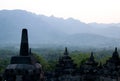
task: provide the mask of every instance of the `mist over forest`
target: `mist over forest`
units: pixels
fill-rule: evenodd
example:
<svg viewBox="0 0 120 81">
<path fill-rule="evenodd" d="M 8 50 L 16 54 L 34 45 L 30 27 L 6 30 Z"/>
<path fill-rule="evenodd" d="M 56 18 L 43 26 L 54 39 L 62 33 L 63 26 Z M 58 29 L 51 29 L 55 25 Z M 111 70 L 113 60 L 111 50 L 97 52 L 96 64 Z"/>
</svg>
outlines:
<svg viewBox="0 0 120 81">
<path fill-rule="evenodd" d="M 0 63 L 1 69 L 0 67 L 0 72 L 3 72 L 4 68 L 9 64 L 10 60 L 11 57 L 14 56 L 19 55 L 21 36 L 21 32 L 23 28 L 24 28 L 28 29 L 29 45 L 29 46 L 32 50 L 33 56 L 34 54 L 43 66 L 43 68 L 46 71 L 54 70 L 57 62 L 60 56 L 61 57 L 64 53 L 64 48 L 67 47 L 70 55 L 74 61 L 77 65 L 78 68 L 82 62 L 87 60 L 90 55 L 91 52 L 94 52 L 95 59 L 97 62 L 101 62 L 104 64 L 112 54 L 114 50 L 115 47 L 118 47 L 118 51 L 120 54 L 120 32 L 119 34 L 120 28 L 120 23 L 116 24 L 107 24 L 89 23 L 87 24 L 78 20 L 71 18 L 65 19 L 52 16 L 49 17 L 44 15 L 37 15 L 33 13 L 25 11 L 26 10 L 0 10 Z"/>
<path fill-rule="evenodd" d="M 54 17 L 55 16 L 50 16 L 50 17 L 42 15 L 37 15 L 33 13 L 25 11 L 26 10 L 1 10 L 0 13 L 0 46 L 15 46 L 19 47 L 21 36 L 21 32 L 22 28 L 26 28 L 28 29 L 29 37 L 29 42 L 31 47 L 55 47 L 55 48 L 59 46 L 59 47 L 63 47 L 62 48 L 66 46 L 69 47 L 74 47 L 75 49 L 80 48 L 109 48 L 120 47 L 120 32 L 119 34 L 120 28 L 120 23 L 116 24 L 107 24 L 89 23 L 87 24 L 78 20 L 71 18 L 66 19 Z"/>
</svg>

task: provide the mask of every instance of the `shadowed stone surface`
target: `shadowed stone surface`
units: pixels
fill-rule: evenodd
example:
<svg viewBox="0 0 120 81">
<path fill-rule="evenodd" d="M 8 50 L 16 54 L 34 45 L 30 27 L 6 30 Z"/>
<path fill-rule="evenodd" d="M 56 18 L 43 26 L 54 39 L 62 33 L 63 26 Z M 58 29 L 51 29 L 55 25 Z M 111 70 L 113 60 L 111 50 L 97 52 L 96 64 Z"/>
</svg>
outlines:
<svg viewBox="0 0 120 81">
<path fill-rule="evenodd" d="M 28 38 L 28 34 L 27 29 L 23 29 L 22 32 L 21 42 L 20 51 L 20 55 L 23 56 L 28 56 L 29 55 L 29 51 Z"/>
</svg>

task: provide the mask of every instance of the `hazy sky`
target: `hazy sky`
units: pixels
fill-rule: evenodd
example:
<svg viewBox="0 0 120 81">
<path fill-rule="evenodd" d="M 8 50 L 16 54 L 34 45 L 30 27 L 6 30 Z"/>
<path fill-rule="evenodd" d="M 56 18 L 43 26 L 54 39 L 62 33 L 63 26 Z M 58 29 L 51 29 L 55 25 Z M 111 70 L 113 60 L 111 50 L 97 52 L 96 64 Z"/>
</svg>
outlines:
<svg viewBox="0 0 120 81">
<path fill-rule="evenodd" d="M 56 17 L 62 17 L 66 19 L 66 18 L 71 17 L 75 18 L 87 23 L 93 22 L 104 23 L 120 23 L 120 0 L 0 0 L 0 10 L 5 9 L 20 9 L 30 11 L 38 14 L 42 14 L 48 16 L 54 15 Z"/>
</svg>

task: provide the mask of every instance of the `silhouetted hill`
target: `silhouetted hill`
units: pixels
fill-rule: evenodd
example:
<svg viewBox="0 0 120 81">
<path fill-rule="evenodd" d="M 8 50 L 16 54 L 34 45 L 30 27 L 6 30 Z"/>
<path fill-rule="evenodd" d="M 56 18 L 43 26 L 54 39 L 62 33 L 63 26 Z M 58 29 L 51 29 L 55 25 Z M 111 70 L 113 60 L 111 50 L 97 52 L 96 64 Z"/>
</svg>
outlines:
<svg viewBox="0 0 120 81">
<path fill-rule="evenodd" d="M 104 24 L 104 25 L 94 23 L 88 24 L 83 23 L 78 20 L 71 18 L 67 19 L 57 18 L 53 16 L 48 17 L 43 15 L 37 15 L 33 13 L 22 10 L 1 10 L 0 13 L 0 43 L 3 44 L 11 44 L 11 43 L 15 44 L 19 44 L 20 43 L 21 29 L 23 28 L 27 28 L 29 32 L 29 38 L 31 43 L 34 44 L 48 44 L 61 45 L 68 46 L 66 45 L 73 46 L 93 46 L 97 47 L 102 46 L 109 46 L 113 45 L 115 46 L 119 44 L 117 43 L 120 43 L 118 39 L 120 38 L 120 33 L 119 35 L 120 28 L 117 26 L 120 26 L 120 25 L 115 25 L 107 24 L 109 25 Z"/>
<path fill-rule="evenodd" d="M 120 23 L 116 24 L 115 23 L 109 24 L 101 24 L 93 23 L 88 24 L 93 27 L 94 27 L 94 30 L 97 30 L 93 32 L 96 34 L 103 35 L 103 36 L 115 38 L 120 39 L 120 32 L 119 34 L 120 30 Z"/>
<path fill-rule="evenodd" d="M 0 10 L 0 35 L 1 33 L 0 37 L 1 39 L 0 41 L 5 42 L 14 42 L 12 43 L 16 42 L 17 44 L 20 39 L 21 29 L 24 28 L 28 28 L 30 33 L 28 34 L 30 34 L 30 38 L 33 40 L 36 40 L 36 38 L 38 42 L 40 38 L 41 39 L 43 40 L 47 38 L 49 38 L 47 39 L 52 38 L 48 36 L 51 36 L 56 35 L 59 33 L 56 30 L 52 29 L 51 25 L 50 25 L 42 20 L 40 17 L 41 16 L 35 15 L 35 14 L 24 11 L 18 10 L 11 10 L 13 11 L 9 10 L 10 11 L 6 10 L 2 10 L 1 12 Z"/>
</svg>

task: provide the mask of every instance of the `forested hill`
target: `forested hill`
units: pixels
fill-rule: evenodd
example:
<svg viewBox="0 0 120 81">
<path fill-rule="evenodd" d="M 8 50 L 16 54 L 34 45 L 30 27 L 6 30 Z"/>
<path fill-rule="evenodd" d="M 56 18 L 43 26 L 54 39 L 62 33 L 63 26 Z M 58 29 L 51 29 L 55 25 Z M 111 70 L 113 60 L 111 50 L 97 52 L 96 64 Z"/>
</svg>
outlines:
<svg viewBox="0 0 120 81">
<path fill-rule="evenodd" d="M 120 42 L 119 43 L 120 35 L 120 24 L 100 24 L 94 23 L 88 24 L 81 22 L 78 20 L 71 18 L 67 19 L 59 18 L 52 16 L 48 17 L 43 15 L 37 15 L 33 13 L 22 10 L 1 10 L 0 13 L 0 43 L 3 44 L 19 44 L 20 42 L 21 30 L 22 28 L 26 28 L 29 30 L 29 34 L 30 44 L 50 44 L 68 46 L 85 46 L 101 47 L 108 46 L 106 47 L 113 46 L 119 46 Z"/>
</svg>

